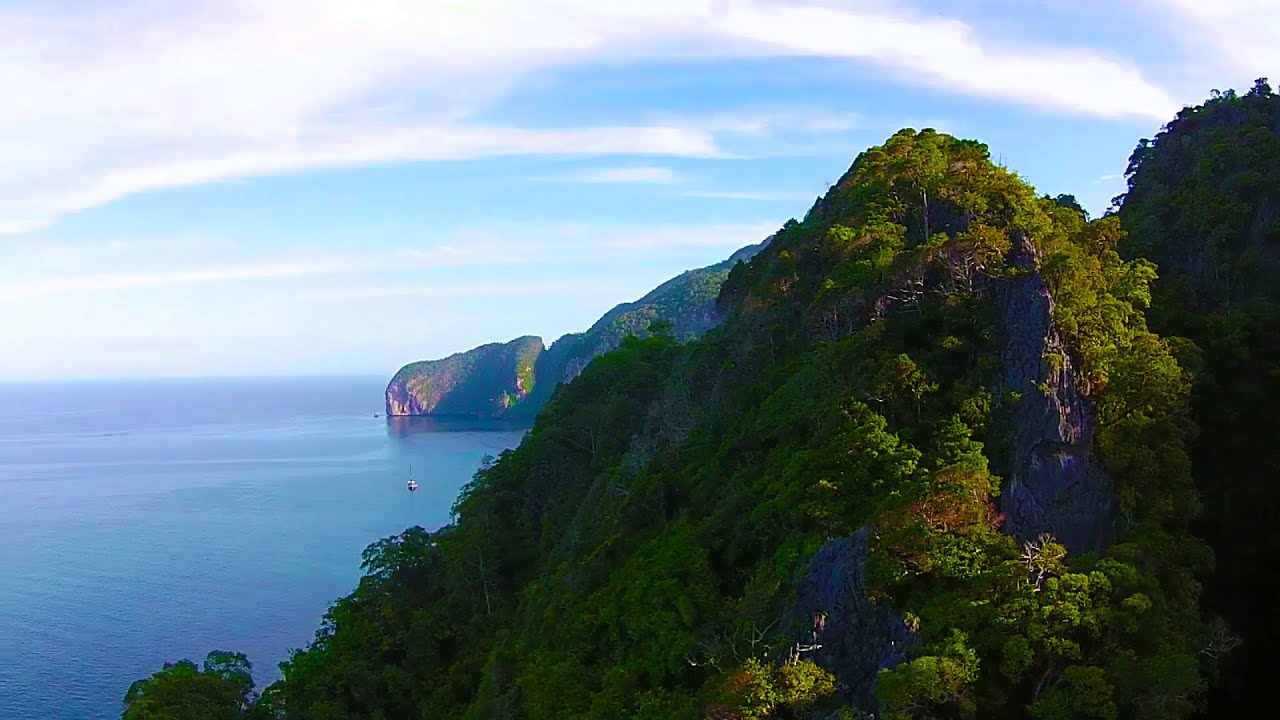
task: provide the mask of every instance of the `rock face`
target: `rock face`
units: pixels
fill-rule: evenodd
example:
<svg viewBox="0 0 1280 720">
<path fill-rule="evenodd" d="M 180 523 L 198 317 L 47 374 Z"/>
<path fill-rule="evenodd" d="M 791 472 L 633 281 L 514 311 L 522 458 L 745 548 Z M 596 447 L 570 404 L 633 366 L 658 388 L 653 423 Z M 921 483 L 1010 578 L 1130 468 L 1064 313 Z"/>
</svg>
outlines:
<svg viewBox="0 0 1280 720">
<path fill-rule="evenodd" d="M 1043 278 L 1037 273 L 1034 247 L 1024 240 L 1012 249 L 1008 262 L 1029 272 L 993 281 L 989 289 L 996 301 L 1001 345 L 999 394 L 1018 393 L 1019 399 L 1006 399 L 1008 450 L 1007 467 L 997 468 L 1006 480 L 1001 499 L 1006 531 L 1023 540 L 1049 531 L 1073 553 L 1101 550 L 1113 541 L 1115 533 L 1113 484 L 1092 452 L 1096 415 L 1081 391 L 1081 383 L 1052 320 L 1052 299 Z M 879 670 L 892 668 L 905 661 L 917 637 L 893 608 L 869 601 L 865 576 L 869 532 L 864 528 L 851 536 L 828 540 L 811 561 L 785 617 L 795 643 L 819 646 L 808 656 L 835 674 L 843 699 L 866 712 L 878 712 L 874 689 Z"/>
<path fill-rule="evenodd" d="M 545 349 L 541 339 L 530 335 L 505 344 L 489 344 L 439 360 L 415 362 L 399 370 L 386 389 L 387 416 L 462 415 L 484 417 L 530 418 L 546 404 L 558 383 L 571 381 L 595 358 L 617 347 L 623 338 L 631 334 L 643 336 L 652 321 L 670 321 L 672 334 L 682 342 L 697 338 L 722 320 L 714 304 L 720 288 L 733 266 L 754 256 L 769 240 L 739 250 L 723 262 L 681 274 L 659 286 L 639 300 L 614 307 L 585 332 L 565 335 Z"/>
<path fill-rule="evenodd" d="M 878 707 L 873 688 L 880 670 L 892 668 L 907 660 L 907 653 L 918 637 L 891 607 L 872 603 L 868 598 L 865 575 L 869 535 L 868 529 L 864 528 L 850 536 L 828 540 L 811 560 L 803 578 L 796 586 L 796 599 L 787 612 L 789 627 L 799 629 L 794 639 L 802 645 L 819 645 L 808 657 L 836 675 L 839 691 L 844 699 L 865 711 L 874 712 Z"/>
<path fill-rule="evenodd" d="M 1114 483 L 1102 469 L 1092 450 L 1097 418 L 1080 389 L 1082 385 L 1052 320 L 1052 299 L 1043 279 L 1035 270 L 1034 248 L 1024 240 L 1013 248 L 1009 256 L 1010 264 L 1030 271 L 1017 277 L 999 280 L 995 285 L 1001 346 L 999 394 L 1007 411 L 1008 466 L 995 468 L 1006 480 L 1000 501 L 1008 533 L 1025 540 L 1049 531 L 1073 553 L 1102 549 L 1114 539 Z"/>
<path fill-rule="evenodd" d="M 502 416 L 526 399 L 534 387 L 534 364 L 544 349 L 541 338 L 526 336 L 504 344 L 489 344 L 439 360 L 414 363 L 402 368 L 388 385 L 386 392 L 386 406 L 388 416 L 454 415 Z"/>
</svg>

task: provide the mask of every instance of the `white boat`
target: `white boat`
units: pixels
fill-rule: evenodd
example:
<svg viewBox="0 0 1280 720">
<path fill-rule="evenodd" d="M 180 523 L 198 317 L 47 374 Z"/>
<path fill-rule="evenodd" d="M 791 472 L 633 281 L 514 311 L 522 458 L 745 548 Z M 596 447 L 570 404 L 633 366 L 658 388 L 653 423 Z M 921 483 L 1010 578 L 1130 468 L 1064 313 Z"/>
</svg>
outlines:
<svg viewBox="0 0 1280 720">
<path fill-rule="evenodd" d="M 411 492 L 418 490 L 418 483 L 412 479 L 412 468 L 410 465 L 409 472 L 409 478 L 407 482 L 407 489 Z"/>
</svg>

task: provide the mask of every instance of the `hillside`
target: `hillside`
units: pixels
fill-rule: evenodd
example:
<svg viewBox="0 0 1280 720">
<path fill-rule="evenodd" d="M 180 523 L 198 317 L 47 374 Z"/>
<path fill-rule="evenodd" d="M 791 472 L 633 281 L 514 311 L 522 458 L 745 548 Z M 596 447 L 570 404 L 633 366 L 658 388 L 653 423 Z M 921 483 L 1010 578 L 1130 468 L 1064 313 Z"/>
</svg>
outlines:
<svg viewBox="0 0 1280 720">
<path fill-rule="evenodd" d="M 1184 718 L 1197 708 L 1220 638 L 1199 619 L 1197 573 L 1207 571 L 1207 551 L 1187 531 L 1198 506 L 1185 447 L 1188 379 L 1171 345 L 1145 327 L 1153 264 L 1115 253 L 1124 236 L 1116 217 L 1089 221 L 1065 199 L 1038 198 L 1017 176 L 993 164 L 984 144 L 906 129 L 864 154 L 802 221 L 788 221 L 758 256 L 730 271 L 715 307 L 725 321 L 687 345 L 664 332 L 624 340 L 554 395 L 521 445 L 480 470 L 455 505 L 454 522 L 434 532 L 414 527 L 367 548 L 360 587 L 331 607 L 312 643 L 281 666 L 285 677 L 250 705 L 248 718 L 853 718 Z M 130 690 L 131 708 L 187 677 L 248 696 L 239 664 L 217 654 L 206 666 L 167 670 Z"/>
<path fill-rule="evenodd" d="M 544 349 L 540 337 L 526 336 L 504 344 L 498 343 L 488 344 L 438 360 L 417 362 L 403 367 L 389 382 L 387 394 L 387 415 L 462 414 L 502 415 L 526 398 L 534 386 L 534 366 Z"/>
<path fill-rule="evenodd" d="M 1243 644 L 1224 659 L 1205 717 L 1245 717 L 1268 704 L 1273 649 L 1280 643 L 1280 628 L 1274 617 L 1280 602 L 1280 464 L 1273 449 L 1280 446 L 1280 428 L 1276 408 L 1280 406 L 1280 97 L 1261 79 L 1247 94 L 1217 93 L 1202 105 L 1185 109 L 1154 138 L 1140 142 L 1130 161 L 1127 194 L 1117 200 L 1130 240 L 1122 247 L 1127 254 L 1150 256 L 1162 270 L 1155 286 L 1151 322 L 1159 332 L 1180 336 L 1190 349 L 1188 366 L 1195 371 L 1191 415 L 1198 429 L 1190 445 L 1193 470 L 1205 508 L 1194 528 L 1214 549 L 1215 571 L 1206 579 L 1205 601 L 1208 611 L 1226 620 L 1219 626 L 1228 645 Z"/>
<path fill-rule="evenodd" d="M 386 388 L 387 415 L 465 415 L 531 418 L 545 405 L 557 385 L 574 379 L 593 359 L 617 347 L 625 335 L 644 336 L 653 322 L 670 322 L 672 335 L 683 342 L 696 338 L 720 321 L 714 303 L 720 287 L 733 265 L 752 257 L 765 243 L 742 248 L 726 260 L 710 266 L 686 272 L 667 281 L 637 301 L 617 305 L 585 332 L 564 335 L 546 349 L 540 337 L 526 336 L 505 344 L 489 344 L 439 360 L 410 363 L 398 371 Z"/>
</svg>

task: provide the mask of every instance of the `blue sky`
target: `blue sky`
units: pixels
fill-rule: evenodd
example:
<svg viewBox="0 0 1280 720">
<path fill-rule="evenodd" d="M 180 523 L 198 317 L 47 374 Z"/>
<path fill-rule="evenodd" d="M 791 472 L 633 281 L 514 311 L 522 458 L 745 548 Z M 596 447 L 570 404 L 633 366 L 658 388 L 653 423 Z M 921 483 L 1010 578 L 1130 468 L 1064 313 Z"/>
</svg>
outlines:
<svg viewBox="0 0 1280 720">
<path fill-rule="evenodd" d="M 234 0 L 179 3 L 0 2 L 0 379 L 390 373 L 402 364 L 528 333 L 550 339 L 585 327 L 615 303 L 634 299 L 673 274 L 717 261 L 802 214 L 859 152 L 903 127 L 930 127 L 987 142 L 994 156 L 1046 193 L 1074 192 L 1095 213 L 1124 188 L 1121 173 L 1138 138 L 1151 136 L 1181 105 L 1199 102 L 1214 88 L 1248 88 L 1257 76 L 1280 76 L 1280 3 L 1264 0 L 950 0 L 608 0 Z"/>
</svg>

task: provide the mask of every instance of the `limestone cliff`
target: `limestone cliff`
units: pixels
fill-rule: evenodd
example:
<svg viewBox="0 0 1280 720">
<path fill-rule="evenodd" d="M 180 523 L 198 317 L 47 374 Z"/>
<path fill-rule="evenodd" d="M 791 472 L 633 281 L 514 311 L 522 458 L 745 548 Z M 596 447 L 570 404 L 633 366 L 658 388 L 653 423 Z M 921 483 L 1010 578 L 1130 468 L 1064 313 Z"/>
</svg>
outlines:
<svg viewBox="0 0 1280 720">
<path fill-rule="evenodd" d="M 386 389 L 386 411 L 389 416 L 457 415 L 530 418 L 549 400 L 557 384 L 571 381 L 595 358 L 617 347 L 626 335 L 643 336 L 653 321 L 669 321 L 673 336 L 682 342 L 697 338 L 721 320 L 715 301 L 720 287 L 734 265 L 755 255 L 768 241 L 742 248 L 723 262 L 684 273 L 667 281 L 637 301 L 617 305 L 584 332 L 567 334 L 545 348 L 540 337 L 526 336 L 505 344 L 489 344 L 439 360 L 415 362 L 399 370 Z"/>
<path fill-rule="evenodd" d="M 795 600 L 787 612 L 790 628 L 799 647 L 812 647 L 813 659 L 835 674 L 838 688 L 847 701 L 860 708 L 878 709 L 873 687 L 879 672 L 899 665 L 907 659 L 909 649 L 918 642 L 917 636 L 898 612 L 886 604 L 875 604 L 869 598 L 866 570 L 869 536 L 865 526 L 852 536 L 829 539 L 811 560 L 797 584 Z"/>
<path fill-rule="evenodd" d="M 464 415 L 501 416 L 527 399 L 535 384 L 534 364 L 544 348 L 541 338 L 526 336 L 507 343 L 493 343 L 438 360 L 413 363 L 402 368 L 390 382 L 386 391 L 386 407 L 388 416 L 447 415 L 460 414 Z"/>
<path fill-rule="evenodd" d="M 1096 413 L 1083 391 L 1083 381 L 1053 320 L 1053 296 L 1038 269 L 1039 257 L 1033 241 L 1015 234 L 1005 264 L 1015 272 L 985 279 L 980 292 L 993 301 L 999 368 L 997 381 L 999 432 L 1003 437 L 1003 459 L 994 466 L 1003 479 L 1000 502 L 1004 531 L 1025 542 L 1047 532 L 1074 553 L 1104 550 L 1115 539 L 1115 487 L 1095 454 Z M 869 599 L 866 571 L 870 530 L 865 526 L 852 535 L 827 540 L 799 577 L 795 598 L 786 611 L 789 633 L 796 648 L 808 648 L 812 658 L 835 675 L 839 692 L 848 703 L 869 713 L 882 711 L 874 692 L 878 672 L 904 663 L 919 638 L 897 610 Z M 881 317 L 905 310 L 902 293 L 890 293 L 872 305 L 874 315 Z"/>
<path fill-rule="evenodd" d="M 1082 384 L 1072 360 L 1052 320 L 1052 298 L 1044 279 L 1035 271 L 1037 258 L 1032 243 L 1018 238 L 1009 255 L 1009 264 L 1027 272 L 995 283 L 1001 370 L 997 395 L 1005 410 L 1004 434 L 1008 444 L 1008 458 L 996 468 L 1005 480 L 1000 507 L 1006 518 L 1005 530 L 1026 541 L 1043 532 L 1050 533 L 1074 553 L 1103 549 L 1114 537 L 1114 487 L 1093 451 L 1096 415 L 1081 391 Z"/>
</svg>

